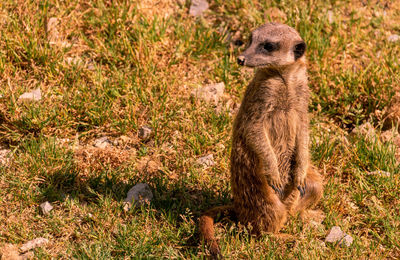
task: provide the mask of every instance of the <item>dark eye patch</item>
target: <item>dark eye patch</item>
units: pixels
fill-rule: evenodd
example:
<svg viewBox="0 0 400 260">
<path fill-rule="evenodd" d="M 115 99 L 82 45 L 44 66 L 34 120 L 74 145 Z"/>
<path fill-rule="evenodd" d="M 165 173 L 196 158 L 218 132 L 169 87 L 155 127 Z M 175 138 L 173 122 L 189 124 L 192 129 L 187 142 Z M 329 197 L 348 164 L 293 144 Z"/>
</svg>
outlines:
<svg viewBox="0 0 400 260">
<path fill-rule="evenodd" d="M 299 43 L 294 46 L 294 50 L 293 50 L 295 58 L 295 60 L 296 60 L 304 55 L 306 48 L 306 44 L 303 42 L 301 42 Z"/>
<path fill-rule="evenodd" d="M 261 46 L 264 51 L 271 52 L 279 50 L 280 46 L 279 42 L 267 42 L 269 41 L 262 43 Z"/>
</svg>

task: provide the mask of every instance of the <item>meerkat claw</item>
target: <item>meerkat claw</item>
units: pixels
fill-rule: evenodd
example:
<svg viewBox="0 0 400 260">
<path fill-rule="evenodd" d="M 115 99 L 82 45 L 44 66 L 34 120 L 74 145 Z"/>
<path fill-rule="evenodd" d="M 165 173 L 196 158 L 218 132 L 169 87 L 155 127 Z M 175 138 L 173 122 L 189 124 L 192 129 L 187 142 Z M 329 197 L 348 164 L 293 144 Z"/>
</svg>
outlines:
<svg viewBox="0 0 400 260">
<path fill-rule="evenodd" d="M 300 195 L 302 198 L 305 194 L 306 186 L 305 185 L 303 186 L 299 186 L 296 188 L 300 191 Z"/>
<path fill-rule="evenodd" d="M 283 196 L 283 193 L 282 189 L 278 188 L 274 185 L 271 185 L 271 186 L 274 190 L 275 192 L 279 194 L 279 196 Z"/>
</svg>

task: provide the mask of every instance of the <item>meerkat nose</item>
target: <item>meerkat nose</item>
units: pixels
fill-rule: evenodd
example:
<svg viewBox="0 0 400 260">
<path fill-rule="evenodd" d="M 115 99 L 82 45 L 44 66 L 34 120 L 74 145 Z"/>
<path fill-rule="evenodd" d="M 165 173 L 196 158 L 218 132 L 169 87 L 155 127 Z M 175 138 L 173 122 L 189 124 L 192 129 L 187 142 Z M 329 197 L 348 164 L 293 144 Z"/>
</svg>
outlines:
<svg viewBox="0 0 400 260">
<path fill-rule="evenodd" d="M 237 63 L 242 66 L 245 64 L 245 57 L 243 56 L 239 56 L 237 59 Z"/>
</svg>

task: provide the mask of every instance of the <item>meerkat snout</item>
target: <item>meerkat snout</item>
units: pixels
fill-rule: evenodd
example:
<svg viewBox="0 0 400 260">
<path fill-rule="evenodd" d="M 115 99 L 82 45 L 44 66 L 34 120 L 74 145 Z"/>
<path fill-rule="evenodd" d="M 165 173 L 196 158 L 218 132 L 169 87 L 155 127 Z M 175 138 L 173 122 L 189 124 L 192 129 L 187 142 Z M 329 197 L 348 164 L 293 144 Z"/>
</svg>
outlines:
<svg viewBox="0 0 400 260">
<path fill-rule="evenodd" d="M 240 55 L 237 59 L 237 63 L 242 66 L 246 65 L 245 64 L 245 57 L 241 55 L 241 57 Z"/>
</svg>

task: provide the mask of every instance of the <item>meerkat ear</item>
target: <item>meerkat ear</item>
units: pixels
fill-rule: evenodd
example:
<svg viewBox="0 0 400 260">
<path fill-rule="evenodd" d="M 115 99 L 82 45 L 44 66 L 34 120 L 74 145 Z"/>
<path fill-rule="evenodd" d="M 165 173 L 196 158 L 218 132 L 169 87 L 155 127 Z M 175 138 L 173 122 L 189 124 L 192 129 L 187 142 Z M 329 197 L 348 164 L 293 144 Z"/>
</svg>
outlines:
<svg viewBox="0 0 400 260">
<path fill-rule="evenodd" d="M 306 45 L 305 42 L 299 42 L 301 43 L 297 43 L 294 47 L 294 54 L 295 60 L 296 60 L 304 55 L 306 49 Z"/>
</svg>

